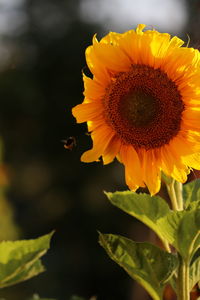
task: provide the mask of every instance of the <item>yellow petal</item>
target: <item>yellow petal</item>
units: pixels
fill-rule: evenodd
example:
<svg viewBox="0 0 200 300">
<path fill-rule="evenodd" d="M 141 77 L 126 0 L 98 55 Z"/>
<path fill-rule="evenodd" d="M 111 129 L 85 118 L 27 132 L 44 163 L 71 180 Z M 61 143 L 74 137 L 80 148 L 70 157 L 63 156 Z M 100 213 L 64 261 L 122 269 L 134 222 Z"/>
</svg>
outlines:
<svg viewBox="0 0 200 300">
<path fill-rule="evenodd" d="M 130 189 L 134 191 L 138 188 L 142 186 L 144 186 L 144 184 L 142 180 L 142 175 L 141 166 L 138 155 L 134 148 L 131 146 L 123 145 L 120 150 L 120 156 L 121 160 L 125 167 L 125 176 L 126 182 Z"/>
<path fill-rule="evenodd" d="M 84 89 L 84 93 L 83 93 L 86 98 L 86 99 L 90 100 L 94 100 L 101 99 L 105 93 L 105 86 L 102 85 L 94 79 L 92 79 L 88 77 L 83 73 Z"/>
<path fill-rule="evenodd" d="M 100 61 L 106 68 L 106 69 L 118 72 L 127 71 L 128 71 L 131 65 L 131 62 L 128 56 L 117 46 L 112 45 L 103 43 L 97 43 L 93 44 L 93 50 L 99 62 Z"/>
<path fill-rule="evenodd" d="M 85 52 L 87 64 L 90 70 L 93 74 L 96 79 L 96 81 L 100 83 L 105 86 L 106 86 L 110 83 L 111 79 L 109 74 L 105 67 L 96 55 L 95 51 L 93 46 L 89 46 L 86 50 L 86 52 Z"/>
<path fill-rule="evenodd" d="M 165 146 L 160 149 L 162 157 L 161 163 L 162 167 L 162 169 L 166 175 L 170 176 L 176 180 L 182 183 L 186 182 L 187 178 L 187 174 L 188 175 L 190 171 L 189 168 L 180 161 L 180 158 L 176 157 L 172 152 L 171 154 L 171 148 Z"/>
<path fill-rule="evenodd" d="M 161 65 L 162 69 L 163 70 L 168 74 L 169 78 L 173 80 L 178 86 L 189 77 L 191 76 L 191 72 L 194 72 L 195 64 L 196 66 L 197 62 L 200 58 L 199 53 L 197 56 L 197 51 L 192 48 L 188 48 L 180 47 L 182 48 L 177 48 L 173 50 L 174 51 L 170 53 L 170 55 L 166 57 L 165 61 L 163 61 L 162 66 Z"/>
<path fill-rule="evenodd" d="M 114 136 L 110 141 L 105 150 L 102 157 L 103 161 L 104 164 L 108 164 L 111 163 L 118 154 L 120 149 L 121 144 L 121 140 L 116 136 Z"/>
<path fill-rule="evenodd" d="M 142 163 L 143 177 L 144 181 L 147 186 L 149 190 L 151 195 L 153 195 L 157 193 L 160 189 L 161 182 L 160 165 L 158 160 L 157 160 L 153 150 L 147 150 L 149 151 L 144 150 L 140 150 L 140 155 L 142 158 Z"/>
<path fill-rule="evenodd" d="M 129 59 L 132 64 L 136 64 L 138 62 L 139 56 L 138 45 L 139 47 L 140 36 L 138 36 L 134 30 L 131 30 L 123 34 L 123 36 L 118 40 L 118 44 L 120 48 L 129 58 Z"/>
<path fill-rule="evenodd" d="M 183 157 L 183 159 L 182 159 L 184 163 L 188 166 L 197 170 L 200 170 L 200 153 L 197 153 Z"/>
<path fill-rule="evenodd" d="M 182 115 L 183 115 L 182 119 L 183 127 L 186 128 L 185 126 L 187 126 L 187 129 L 190 130 L 200 131 L 200 108 L 198 107 L 194 108 L 188 108 L 183 111 Z"/>
<path fill-rule="evenodd" d="M 141 52 L 142 54 L 141 59 L 141 63 L 149 65 L 153 67 L 158 68 L 160 67 L 167 52 L 169 46 L 170 36 L 169 34 L 159 34 L 159 33 L 155 31 L 151 31 L 150 33 L 146 33 L 141 40 L 142 46 L 141 46 L 143 50 Z"/>
<path fill-rule="evenodd" d="M 172 140 L 169 145 L 173 152 L 174 153 L 176 153 L 176 157 L 180 157 L 179 161 L 180 160 L 182 156 L 186 156 L 191 154 L 197 151 L 198 150 L 200 145 L 199 146 L 195 143 L 187 139 L 187 134 L 184 135 L 183 133 L 178 135 L 173 139 Z M 198 147 L 197 149 L 197 145 Z"/>
<path fill-rule="evenodd" d="M 106 126 L 99 126 L 94 132 L 93 131 L 91 135 L 93 142 L 93 147 L 92 149 L 85 152 L 81 157 L 81 161 L 86 162 L 98 161 L 100 156 L 103 154 L 107 146 L 112 138 L 115 134 L 116 133 L 112 132 L 110 128 Z"/>
<path fill-rule="evenodd" d="M 143 29 L 147 26 L 144 24 L 138 24 L 137 29 L 136 27 L 136 32 L 138 35 L 143 34 Z"/>
<path fill-rule="evenodd" d="M 97 118 L 102 114 L 103 110 L 102 106 L 101 101 L 100 101 L 93 103 L 83 103 L 76 106 L 72 109 L 72 113 L 75 118 L 76 118 L 78 124 L 79 123 L 80 123 L 95 119 Z"/>
<path fill-rule="evenodd" d="M 119 40 L 122 38 L 123 34 L 118 33 L 114 32 L 110 32 L 100 40 L 100 43 L 103 43 L 113 45 L 118 45 Z"/>
</svg>

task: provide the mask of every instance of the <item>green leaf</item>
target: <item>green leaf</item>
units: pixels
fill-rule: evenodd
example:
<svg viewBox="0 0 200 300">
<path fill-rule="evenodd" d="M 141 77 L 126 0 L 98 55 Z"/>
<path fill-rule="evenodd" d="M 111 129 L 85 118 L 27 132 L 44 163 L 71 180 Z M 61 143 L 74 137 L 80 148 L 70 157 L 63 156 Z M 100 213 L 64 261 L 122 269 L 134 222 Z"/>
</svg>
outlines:
<svg viewBox="0 0 200 300">
<path fill-rule="evenodd" d="M 186 210 L 189 211 L 194 210 L 200 208 L 200 200 L 195 201 L 191 202 L 190 202 L 187 207 Z"/>
<path fill-rule="evenodd" d="M 193 263 L 190 267 L 190 292 L 194 286 L 200 281 L 200 257 L 198 257 Z"/>
<path fill-rule="evenodd" d="M 165 237 L 167 231 L 162 228 L 167 221 L 163 222 L 160 227 L 160 219 L 165 218 L 171 211 L 168 205 L 165 200 L 164 200 L 158 196 L 151 196 L 147 194 L 139 194 L 129 191 L 123 191 L 125 192 L 106 193 L 107 196 L 111 203 L 127 213 L 132 216 L 136 218 L 145 224 L 155 232 L 160 238 L 164 243 Z M 175 239 L 169 236 L 169 233 L 167 233 L 167 236 L 170 241 Z"/>
<path fill-rule="evenodd" d="M 185 260 L 189 261 L 193 258 L 192 257 L 200 245 L 200 209 L 196 209 L 198 210 L 187 211 L 184 215 L 180 221 L 180 223 L 177 234 L 177 243 L 178 249 L 181 255 Z"/>
<path fill-rule="evenodd" d="M 100 243 L 105 250 L 111 258 L 123 268 L 128 274 L 145 288 L 154 300 L 161 300 L 165 283 L 170 279 L 174 272 L 177 267 L 178 262 L 177 258 L 173 255 L 164 251 L 157 247 L 151 244 L 147 243 L 137 243 L 124 237 L 110 234 L 103 234 L 99 233 L 99 239 Z"/>
<path fill-rule="evenodd" d="M 159 227 L 162 232 L 162 233 L 166 240 L 178 250 L 177 239 L 178 233 L 178 229 L 181 221 L 183 217 L 186 212 L 184 211 L 170 211 L 169 213 L 162 218 L 157 221 L 158 229 Z"/>
<path fill-rule="evenodd" d="M 189 203 L 188 210 L 182 211 L 172 211 L 163 218 L 158 220 L 158 224 L 162 230 L 163 234 L 170 244 L 174 246 L 179 253 L 186 259 L 192 260 L 191 259 L 193 255 L 200 246 L 200 235 L 199 237 L 200 229 L 200 208 L 198 208 L 198 202 L 193 203 Z"/>
<path fill-rule="evenodd" d="M 54 232 L 33 240 L 25 240 L 10 242 L 12 241 L 4 241 L 0 243 L 0 288 L 6 287 L 28 279 L 39 274 L 45 270 L 41 263 L 40 257 L 44 255 L 49 248 L 50 240 Z"/>
<path fill-rule="evenodd" d="M 23 268 L 21 272 L 17 272 L 16 276 L 12 277 L 10 280 L 6 280 L 4 283 L 3 287 L 7 287 L 12 285 L 15 284 L 19 283 L 19 282 L 27 280 L 45 271 L 45 269 L 40 259 L 37 259 L 30 267 L 24 268 Z"/>
<path fill-rule="evenodd" d="M 188 207 L 189 203 L 200 200 L 200 179 L 198 179 L 193 181 L 192 181 L 189 183 L 183 185 L 183 198 L 185 202 L 185 207 Z"/>
</svg>

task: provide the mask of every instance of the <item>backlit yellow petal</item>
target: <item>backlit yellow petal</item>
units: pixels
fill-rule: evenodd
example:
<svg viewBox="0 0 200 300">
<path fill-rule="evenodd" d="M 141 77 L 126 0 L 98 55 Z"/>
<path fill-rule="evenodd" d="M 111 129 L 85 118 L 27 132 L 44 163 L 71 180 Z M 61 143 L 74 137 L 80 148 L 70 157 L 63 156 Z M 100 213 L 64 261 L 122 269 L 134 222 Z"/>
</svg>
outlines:
<svg viewBox="0 0 200 300">
<path fill-rule="evenodd" d="M 90 70 L 93 74 L 96 79 L 97 82 L 100 82 L 106 86 L 107 85 L 110 83 L 110 77 L 106 68 L 97 57 L 95 52 L 93 46 L 89 46 L 86 50 L 86 59 L 88 66 Z"/>
<path fill-rule="evenodd" d="M 143 34 L 143 29 L 147 26 L 144 24 L 139 24 L 136 29 L 136 33 L 139 35 L 139 34 Z"/>
<path fill-rule="evenodd" d="M 104 164 L 108 164 L 111 163 L 118 154 L 121 146 L 121 140 L 116 136 L 114 136 L 110 141 L 105 150 L 102 156 L 103 162 Z"/>
<path fill-rule="evenodd" d="M 113 45 L 102 43 L 96 43 L 98 44 L 94 44 L 93 47 L 95 54 L 99 61 L 101 61 L 108 70 L 118 71 L 126 71 L 130 68 L 131 62 L 126 54 L 118 47 Z"/>
<path fill-rule="evenodd" d="M 95 103 L 86 103 L 80 104 L 76 106 L 72 109 L 72 113 L 75 118 L 76 116 L 77 123 L 80 123 L 88 121 L 88 120 L 92 120 L 99 117 L 103 110 L 102 105 L 100 101 L 97 104 L 97 100 Z"/>
<path fill-rule="evenodd" d="M 125 174 L 126 182 L 130 189 L 134 191 L 140 186 L 144 186 L 142 179 L 142 171 L 141 166 L 138 155 L 132 146 L 124 146 L 126 145 L 122 146 L 120 152 L 120 156 L 121 160 L 125 167 Z"/>
<path fill-rule="evenodd" d="M 192 168 L 199 170 L 200 170 L 200 153 L 194 153 L 194 154 L 186 156 L 185 155 L 182 159 L 184 163 L 185 164 L 191 167 Z"/>
<path fill-rule="evenodd" d="M 187 174 L 188 175 L 190 171 L 188 167 L 181 162 L 177 157 L 172 154 L 170 149 L 167 148 L 169 147 L 163 147 L 161 150 L 162 159 L 161 162 L 162 169 L 164 172 L 164 173 L 178 181 L 183 183 L 186 182 L 187 178 Z"/>
<path fill-rule="evenodd" d="M 142 161 L 142 165 L 143 175 L 144 181 L 149 190 L 151 194 L 152 195 L 156 194 L 160 189 L 161 182 L 161 178 L 160 167 L 159 162 L 157 161 L 153 151 L 149 150 L 150 151 L 140 151 L 140 156 Z"/>
<path fill-rule="evenodd" d="M 101 99 L 105 93 L 105 86 L 102 85 L 95 80 L 92 80 L 92 79 L 88 77 L 83 73 L 84 89 L 85 102 L 90 102 L 99 99 Z"/>
<path fill-rule="evenodd" d="M 107 146 L 112 138 L 115 134 L 109 130 L 110 129 L 105 126 L 101 126 L 97 128 L 91 135 L 93 142 L 93 147 L 92 149 L 85 152 L 81 157 L 81 161 L 86 162 L 98 161 L 100 157 L 104 152 Z"/>
</svg>

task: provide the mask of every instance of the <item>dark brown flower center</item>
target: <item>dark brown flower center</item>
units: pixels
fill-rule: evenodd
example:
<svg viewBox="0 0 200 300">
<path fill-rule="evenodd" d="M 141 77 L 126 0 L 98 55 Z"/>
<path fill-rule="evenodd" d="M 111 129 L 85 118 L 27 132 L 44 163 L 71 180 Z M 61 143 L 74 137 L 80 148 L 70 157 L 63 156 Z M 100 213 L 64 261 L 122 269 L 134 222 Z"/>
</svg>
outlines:
<svg viewBox="0 0 200 300">
<path fill-rule="evenodd" d="M 139 127 L 144 127 L 149 125 L 149 123 L 153 121 L 155 117 L 156 109 L 156 102 L 154 98 L 150 95 L 149 94 L 145 94 L 142 90 L 135 90 L 124 96 L 120 104 L 119 103 L 121 116 L 123 116 L 123 118 L 128 120 L 132 126 Z"/>
<path fill-rule="evenodd" d="M 105 119 L 109 126 L 113 128 L 124 143 L 133 145 L 138 148 L 145 148 L 146 150 L 159 147 L 169 143 L 170 140 L 177 135 L 180 129 L 181 119 L 182 113 L 184 109 L 184 104 L 180 94 L 175 83 L 169 79 L 166 73 L 159 69 L 155 69 L 151 67 L 142 65 L 133 65 L 129 72 L 118 73 L 118 75 L 113 78 L 113 83 L 107 88 L 106 93 L 103 99 L 103 103 L 105 110 Z"/>
</svg>

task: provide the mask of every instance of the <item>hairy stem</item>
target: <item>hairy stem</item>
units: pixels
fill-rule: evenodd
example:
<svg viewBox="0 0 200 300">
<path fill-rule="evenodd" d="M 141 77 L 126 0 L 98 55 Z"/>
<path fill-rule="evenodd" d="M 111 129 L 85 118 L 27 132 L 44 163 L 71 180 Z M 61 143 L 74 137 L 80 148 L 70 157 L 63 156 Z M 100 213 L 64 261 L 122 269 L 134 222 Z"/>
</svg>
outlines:
<svg viewBox="0 0 200 300">
<path fill-rule="evenodd" d="M 176 192 L 175 187 L 175 180 L 173 179 L 170 181 L 172 182 L 166 183 L 166 185 L 168 192 L 171 202 L 172 206 L 172 209 L 176 211 L 179 210 L 179 206 L 178 204 Z"/>
<path fill-rule="evenodd" d="M 178 280 L 177 285 L 178 289 L 178 300 L 190 300 L 189 280 L 189 264 L 186 260 L 185 262 L 180 256 L 180 263 L 178 273 Z"/>
<path fill-rule="evenodd" d="M 181 183 L 177 181 L 175 181 L 174 185 L 176 196 L 178 208 L 179 210 L 183 210 L 184 209 L 183 200 L 182 190 L 183 188 L 182 183 Z"/>
<path fill-rule="evenodd" d="M 179 264 L 177 280 L 177 294 L 178 300 L 190 300 L 189 278 L 189 261 L 183 259 L 179 254 Z M 166 185 L 171 202 L 172 206 L 173 211 L 180 211 L 184 209 L 183 199 L 182 192 L 182 183 L 178 182 L 173 179 L 166 181 Z"/>
</svg>

